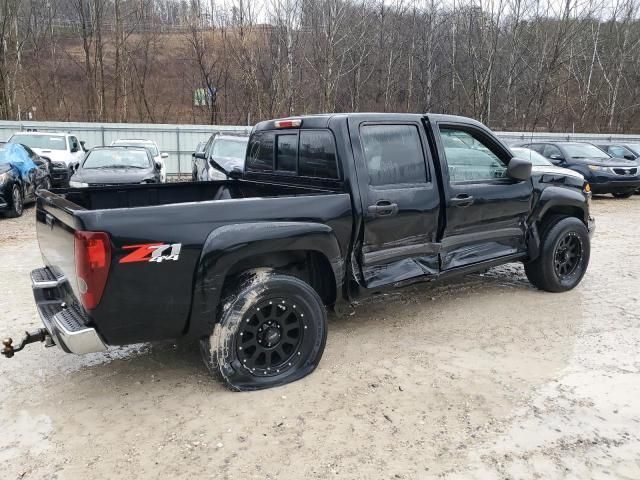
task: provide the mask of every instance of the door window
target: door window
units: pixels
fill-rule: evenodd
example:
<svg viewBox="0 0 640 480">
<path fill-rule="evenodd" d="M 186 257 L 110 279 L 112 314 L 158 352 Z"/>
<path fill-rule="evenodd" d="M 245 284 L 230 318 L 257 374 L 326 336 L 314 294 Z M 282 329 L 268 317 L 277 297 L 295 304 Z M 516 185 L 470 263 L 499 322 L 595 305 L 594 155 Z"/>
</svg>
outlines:
<svg viewBox="0 0 640 480">
<path fill-rule="evenodd" d="M 562 157 L 562 154 L 559 148 L 553 145 L 546 144 L 545 146 L 543 155 L 548 158 L 552 158 L 553 155 L 554 157 L 558 159 Z"/>
<path fill-rule="evenodd" d="M 427 179 L 427 175 L 422 145 L 417 127 L 413 125 L 363 125 L 360 131 L 371 186 L 425 183 Z"/>
<path fill-rule="evenodd" d="M 76 137 L 72 136 L 70 138 L 69 136 L 70 150 L 73 153 L 80 151 L 80 146 Z"/>
<path fill-rule="evenodd" d="M 543 154 L 544 148 L 544 144 L 532 144 L 525 148 L 528 148 L 538 153 Z"/>
<path fill-rule="evenodd" d="M 335 179 L 339 178 L 338 173 L 335 148 L 333 137 L 331 133 L 327 131 L 317 130 L 300 131 L 299 150 L 299 175 L 302 176 Z"/>
<path fill-rule="evenodd" d="M 448 168 L 450 181 L 452 183 L 485 181 L 506 178 L 507 164 L 502 161 L 496 152 L 481 139 L 468 131 L 449 127 L 441 127 L 440 131 L 443 141 Z M 457 140 L 455 146 L 451 141 L 451 137 Z"/>
<path fill-rule="evenodd" d="M 297 143 L 298 138 L 297 134 L 289 134 L 285 135 L 279 135 L 276 137 L 277 141 L 276 158 L 276 171 L 296 172 L 297 156 Z"/>
</svg>

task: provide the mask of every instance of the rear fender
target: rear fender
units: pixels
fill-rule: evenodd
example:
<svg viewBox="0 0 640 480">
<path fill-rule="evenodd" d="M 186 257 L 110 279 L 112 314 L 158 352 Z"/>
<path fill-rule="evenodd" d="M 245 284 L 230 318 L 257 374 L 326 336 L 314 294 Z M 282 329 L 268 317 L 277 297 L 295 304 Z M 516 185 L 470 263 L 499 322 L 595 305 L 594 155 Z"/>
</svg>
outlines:
<svg viewBox="0 0 640 480">
<path fill-rule="evenodd" d="M 336 292 L 341 292 L 344 276 L 344 263 L 337 239 L 332 229 L 325 224 L 301 222 L 258 222 L 228 225 L 213 230 L 206 239 L 195 274 L 191 316 L 187 331 L 188 337 L 202 337 L 210 334 L 217 319 L 218 306 L 226 277 L 237 263 L 252 256 L 289 251 L 317 251 L 328 260 L 334 275 Z"/>
</svg>

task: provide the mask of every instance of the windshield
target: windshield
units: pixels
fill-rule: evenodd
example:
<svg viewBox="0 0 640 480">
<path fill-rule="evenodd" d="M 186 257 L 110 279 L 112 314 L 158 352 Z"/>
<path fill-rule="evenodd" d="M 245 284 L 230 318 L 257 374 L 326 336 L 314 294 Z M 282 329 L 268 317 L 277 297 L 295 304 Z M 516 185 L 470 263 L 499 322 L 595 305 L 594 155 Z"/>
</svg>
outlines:
<svg viewBox="0 0 640 480">
<path fill-rule="evenodd" d="M 52 150 L 66 150 L 66 141 L 64 136 L 60 135 L 44 135 L 22 134 L 14 134 L 9 140 L 9 142 L 14 143 L 22 144 L 32 148 Z"/>
<path fill-rule="evenodd" d="M 93 150 L 89 153 L 82 166 L 85 169 L 116 168 L 141 168 L 139 169 L 149 168 L 150 164 L 147 152 L 143 150 L 135 150 L 119 149 L 105 150 Z"/>
<path fill-rule="evenodd" d="M 568 154 L 572 158 L 596 158 L 607 159 L 611 157 L 598 148 L 593 145 L 585 144 L 564 144 L 563 147 Z"/>
<path fill-rule="evenodd" d="M 549 166 L 554 165 L 540 154 L 534 151 L 527 148 L 511 148 L 512 152 L 514 153 L 516 157 L 528 160 L 532 163 L 533 166 Z"/>
<path fill-rule="evenodd" d="M 147 149 L 151 154 L 154 157 L 158 156 L 159 154 L 158 148 L 151 142 L 144 140 L 137 140 L 133 139 L 131 140 L 117 140 L 111 144 L 113 145 L 122 146 L 134 146 L 143 147 Z"/>
<path fill-rule="evenodd" d="M 214 144 L 212 154 L 213 158 L 220 157 L 225 157 L 243 159 L 245 157 L 248 139 L 229 140 L 219 139 Z"/>
</svg>

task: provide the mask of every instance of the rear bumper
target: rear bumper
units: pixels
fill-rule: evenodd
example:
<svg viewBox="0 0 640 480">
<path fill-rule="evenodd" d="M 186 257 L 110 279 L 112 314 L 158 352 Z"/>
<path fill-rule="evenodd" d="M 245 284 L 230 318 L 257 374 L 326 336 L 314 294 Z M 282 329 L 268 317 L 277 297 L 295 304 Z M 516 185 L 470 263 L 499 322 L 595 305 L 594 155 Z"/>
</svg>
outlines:
<svg viewBox="0 0 640 480">
<path fill-rule="evenodd" d="M 107 347 L 95 328 L 90 326 L 90 321 L 83 308 L 75 297 L 65 277 L 45 267 L 31 271 L 32 287 L 38 312 L 45 327 L 56 343 L 66 352 L 70 353 L 81 354 L 104 351 Z"/>
</svg>

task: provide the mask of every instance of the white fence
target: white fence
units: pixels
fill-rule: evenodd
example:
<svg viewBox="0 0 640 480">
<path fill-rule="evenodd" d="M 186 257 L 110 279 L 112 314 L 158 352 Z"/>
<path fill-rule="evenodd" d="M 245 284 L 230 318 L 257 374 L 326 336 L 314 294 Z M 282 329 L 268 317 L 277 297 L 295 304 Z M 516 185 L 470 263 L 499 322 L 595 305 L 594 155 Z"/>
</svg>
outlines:
<svg viewBox="0 0 640 480">
<path fill-rule="evenodd" d="M 69 132 L 77 136 L 79 140 L 84 141 L 86 148 L 107 145 L 117 139 L 144 139 L 155 140 L 162 152 L 168 153 L 169 157 L 166 161 L 167 171 L 169 175 L 187 174 L 191 172 L 191 156 L 199 142 L 206 141 L 213 132 L 217 131 L 240 132 L 250 132 L 251 127 L 233 126 L 151 124 L 88 123 L 64 122 L 41 122 L 27 121 L 23 122 L 5 121 L 0 121 L 0 141 L 6 141 L 11 135 L 17 131 Z"/>
<path fill-rule="evenodd" d="M 119 138 L 141 138 L 153 140 L 157 143 L 162 151 L 168 153 L 167 173 L 171 175 L 187 174 L 191 172 L 191 154 L 195 149 L 199 142 L 207 140 L 214 131 L 249 132 L 252 127 L 212 125 L 143 124 L 93 123 L 71 122 L 0 121 L 0 141 L 6 141 L 14 132 L 30 130 L 72 133 L 85 142 L 87 148 L 109 144 Z M 511 145 L 531 140 L 584 141 L 599 142 L 618 141 L 628 143 L 640 143 L 640 134 L 632 135 L 575 133 L 535 133 L 513 132 L 496 132 L 498 136 Z"/>
</svg>

